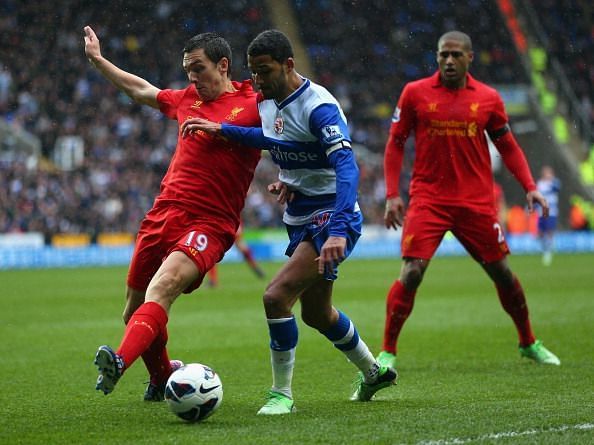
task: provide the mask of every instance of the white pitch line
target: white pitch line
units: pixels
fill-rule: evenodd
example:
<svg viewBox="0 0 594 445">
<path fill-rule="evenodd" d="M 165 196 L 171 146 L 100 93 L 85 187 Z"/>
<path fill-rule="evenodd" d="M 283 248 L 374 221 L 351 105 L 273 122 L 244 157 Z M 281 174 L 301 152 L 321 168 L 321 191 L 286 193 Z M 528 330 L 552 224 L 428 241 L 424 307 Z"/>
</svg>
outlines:
<svg viewBox="0 0 594 445">
<path fill-rule="evenodd" d="M 513 431 L 496 433 L 492 433 L 480 436 L 468 438 L 457 438 L 433 440 L 423 440 L 417 443 L 417 445 L 457 445 L 490 439 L 491 440 L 496 440 L 504 438 L 510 438 L 542 434 L 563 432 L 569 430 L 589 430 L 594 429 L 594 424 L 588 423 L 583 424 L 571 425 L 563 425 L 558 427 L 554 427 L 541 429 L 533 429 L 517 432 Z"/>
</svg>

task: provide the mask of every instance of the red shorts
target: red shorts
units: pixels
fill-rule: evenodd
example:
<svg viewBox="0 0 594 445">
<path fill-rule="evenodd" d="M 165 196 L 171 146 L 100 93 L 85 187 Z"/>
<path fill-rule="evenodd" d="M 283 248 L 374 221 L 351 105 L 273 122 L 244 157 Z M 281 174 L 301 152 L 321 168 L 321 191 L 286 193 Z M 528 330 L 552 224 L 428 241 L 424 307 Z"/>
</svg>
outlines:
<svg viewBox="0 0 594 445">
<path fill-rule="evenodd" d="M 208 221 L 200 219 L 182 209 L 172 206 L 165 207 L 153 207 L 142 221 L 136 241 L 127 279 L 128 286 L 134 289 L 142 291 L 147 289 L 150 281 L 166 257 L 173 251 L 182 251 L 195 263 L 200 273 L 200 277 L 183 292 L 188 293 L 199 287 L 206 272 L 222 259 L 225 253 L 233 244 L 235 236 L 235 227 L 230 224 L 225 225 L 218 221 Z"/>
<path fill-rule="evenodd" d="M 446 232 L 451 231 L 473 258 L 482 263 L 491 263 L 502 259 L 510 252 L 502 228 L 498 221 L 494 208 L 482 210 L 455 206 L 429 204 L 412 200 L 406 214 L 403 230 L 401 245 L 402 257 L 419 258 L 428 260 L 432 258 Z"/>
</svg>

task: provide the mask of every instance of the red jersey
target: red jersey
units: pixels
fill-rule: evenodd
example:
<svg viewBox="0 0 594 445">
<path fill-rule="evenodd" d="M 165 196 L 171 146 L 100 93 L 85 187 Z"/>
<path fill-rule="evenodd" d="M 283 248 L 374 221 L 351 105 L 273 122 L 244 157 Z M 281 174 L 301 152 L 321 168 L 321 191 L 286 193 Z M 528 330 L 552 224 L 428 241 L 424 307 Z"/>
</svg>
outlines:
<svg viewBox="0 0 594 445">
<path fill-rule="evenodd" d="M 432 76 L 409 83 L 405 86 L 393 116 L 389 141 L 386 147 L 385 173 L 388 197 L 397 196 L 398 183 L 404 144 L 412 129 L 415 137 L 415 158 L 410 188 L 411 199 L 430 201 L 434 203 L 478 208 L 493 207 L 493 179 L 488 145 L 485 132 L 498 132 L 506 128 L 508 120 L 501 97 L 496 90 L 476 80 L 468 74 L 465 88 L 454 90 L 443 87 L 438 71 Z M 525 158 L 520 153 L 519 170 L 527 169 Z M 529 180 L 521 180 L 525 187 L 530 187 Z"/>
<path fill-rule="evenodd" d="M 245 147 L 240 144 L 221 137 L 215 137 L 202 132 L 197 132 L 184 138 L 179 135 L 176 149 L 167 172 L 161 183 L 161 189 L 155 204 L 175 205 L 197 216 L 211 219 L 225 225 L 223 229 L 236 232 L 248 189 L 260 157 L 260 150 Z M 193 84 L 182 90 L 163 89 L 157 96 L 161 112 L 181 124 L 187 119 L 199 117 L 213 121 L 230 123 L 242 126 L 257 127 L 261 126 L 256 101 L 256 95 L 249 80 L 242 83 L 233 82 L 236 92 L 226 92 L 213 101 L 202 101 Z"/>
</svg>

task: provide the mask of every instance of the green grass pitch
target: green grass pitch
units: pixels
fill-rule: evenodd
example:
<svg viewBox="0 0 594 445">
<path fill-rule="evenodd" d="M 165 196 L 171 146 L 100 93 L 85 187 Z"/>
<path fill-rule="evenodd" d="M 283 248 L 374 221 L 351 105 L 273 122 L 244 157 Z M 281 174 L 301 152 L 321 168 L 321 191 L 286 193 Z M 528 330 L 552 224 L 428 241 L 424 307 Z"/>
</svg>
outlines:
<svg viewBox="0 0 594 445">
<path fill-rule="evenodd" d="M 147 378 L 141 359 L 134 364 L 109 397 L 95 390 L 96 370 L 92 363 L 96 348 L 103 343 L 117 347 L 123 331 L 122 314 L 126 268 L 100 268 L 0 271 L 0 444 L 439 444 L 484 443 L 585 444 L 594 442 L 594 255 L 578 255 L 557 255 L 552 266 L 544 269 L 538 256 L 511 256 L 510 263 L 526 289 L 534 331 L 562 361 L 561 367 L 541 367 L 519 358 L 515 329 L 497 301 L 495 290 L 479 266 L 466 257 L 434 259 L 416 299 L 416 306 L 403 331 L 399 347 L 399 385 L 380 392 L 374 402 L 358 403 L 348 401 L 355 370 L 325 338 L 299 322 L 300 335 L 294 381 L 297 414 L 273 418 L 256 416 L 271 381 L 267 329 L 260 299 L 266 282 L 257 280 L 244 264 L 222 264 L 219 271 L 221 284 L 217 289 L 204 288 L 179 298 L 169 317 L 170 357 L 210 365 L 222 376 L 225 397 L 219 411 L 203 423 L 186 424 L 169 412 L 165 403 L 146 403 L 141 400 Z M 374 353 L 379 349 L 383 327 L 385 294 L 400 269 L 400 260 L 348 260 L 342 267 L 335 288 L 334 304 L 349 315 Z M 263 264 L 269 277 L 280 267 L 278 262 Z"/>
</svg>

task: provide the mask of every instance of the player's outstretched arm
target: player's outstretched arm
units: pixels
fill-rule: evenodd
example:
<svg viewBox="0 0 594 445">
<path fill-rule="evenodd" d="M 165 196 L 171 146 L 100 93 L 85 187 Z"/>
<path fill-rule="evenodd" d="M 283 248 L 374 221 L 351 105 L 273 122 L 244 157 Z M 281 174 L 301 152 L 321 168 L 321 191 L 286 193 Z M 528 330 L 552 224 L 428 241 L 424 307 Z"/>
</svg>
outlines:
<svg viewBox="0 0 594 445">
<path fill-rule="evenodd" d="M 106 78 L 137 103 L 148 105 L 155 108 L 160 108 L 157 99 L 157 94 L 161 91 L 144 79 L 120 69 L 102 56 L 98 37 L 90 26 L 85 26 L 84 29 L 85 54 L 93 66 Z"/>
<path fill-rule="evenodd" d="M 197 131 L 203 131 L 209 134 L 213 135 L 220 134 L 222 125 L 219 123 L 210 121 L 206 119 L 200 118 L 192 118 L 186 120 L 182 123 L 181 130 L 181 134 L 183 138 L 187 137 L 190 134 Z"/>
<path fill-rule="evenodd" d="M 188 119 L 184 121 L 181 127 L 181 131 L 182 137 L 186 137 L 194 132 L 201 131 L 211 135 L 216 135 L 220 134 L 225 137 L 235 141 L 239 142 L 248 147 L 254 147 L 260 149 L 269 149 L 274 146 L 274 141 L 264 136 L 263 131 L 261 127 L 246 127 L 238 126 L 226 123 L 219 123 L 211 121 L 207 119 L 197 117 Z"/>
</svg>

